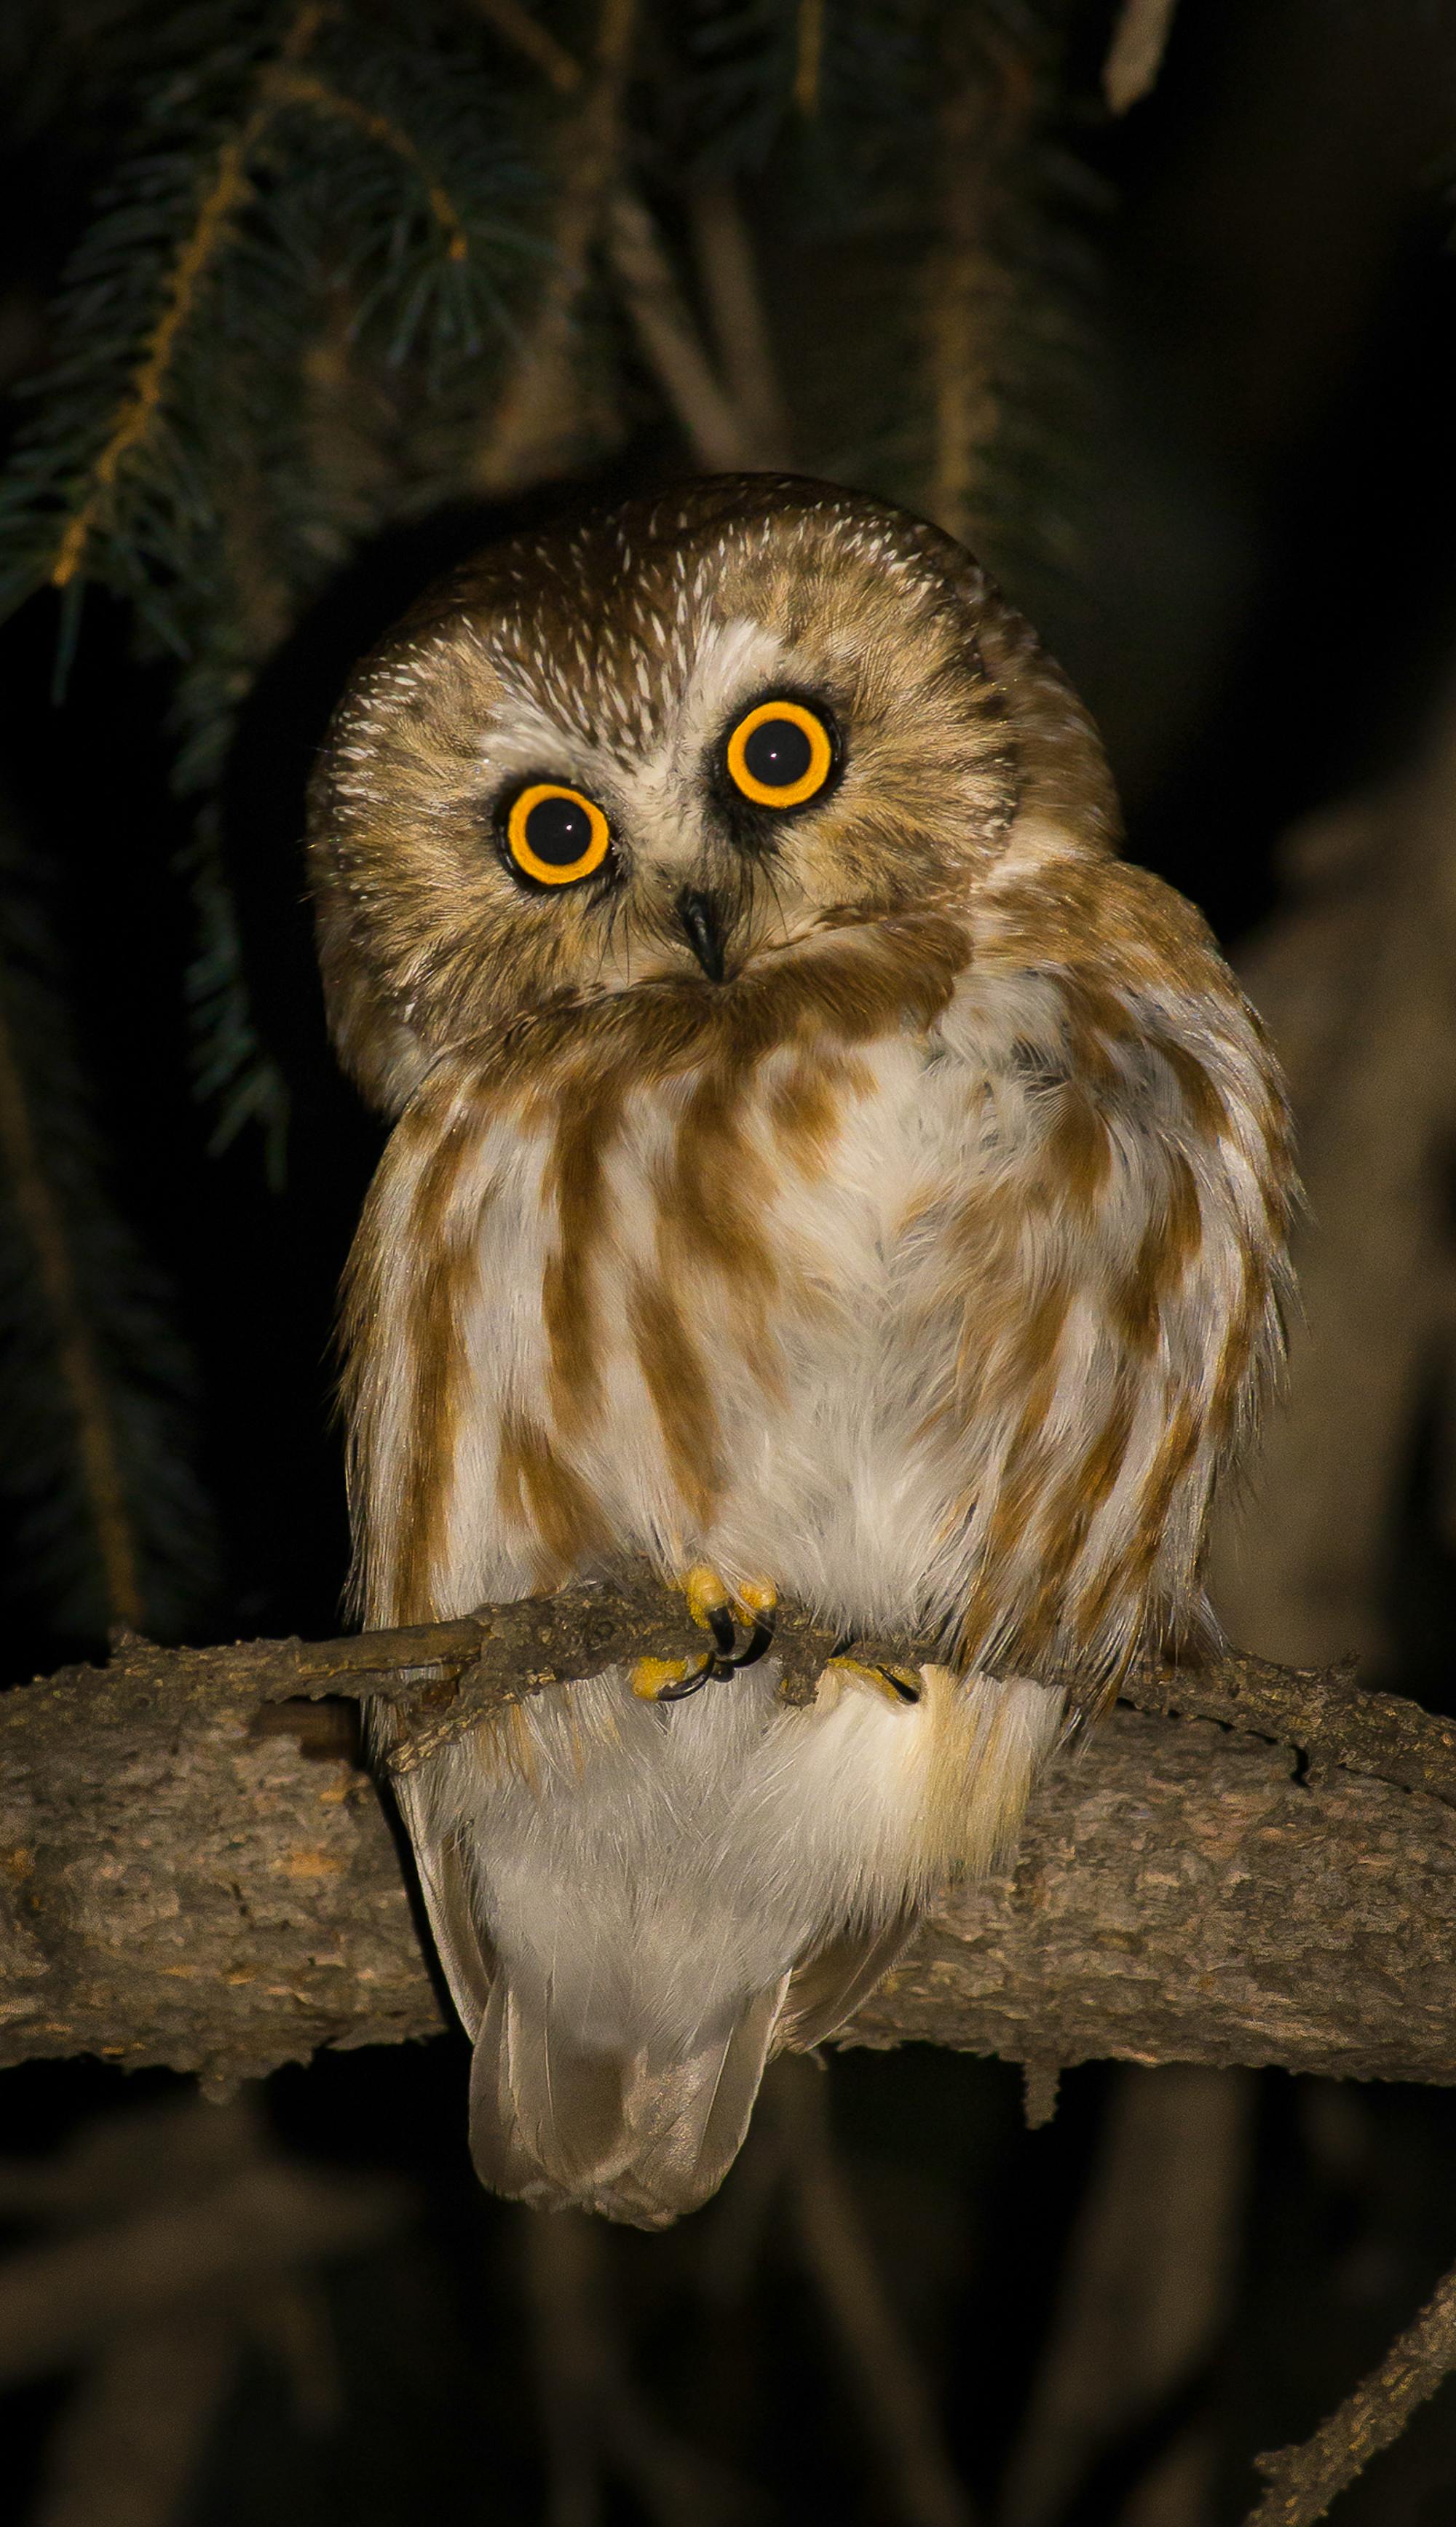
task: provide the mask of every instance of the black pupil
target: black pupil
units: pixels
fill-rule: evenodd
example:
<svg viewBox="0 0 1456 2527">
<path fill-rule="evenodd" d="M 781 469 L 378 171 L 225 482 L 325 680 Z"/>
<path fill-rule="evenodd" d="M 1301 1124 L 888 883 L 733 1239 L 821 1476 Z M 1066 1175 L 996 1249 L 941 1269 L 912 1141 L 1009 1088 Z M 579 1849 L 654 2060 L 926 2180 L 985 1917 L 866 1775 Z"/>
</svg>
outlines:
<svg viewBox="0 0 1456 2527">
<path fill-rule="evenodd" d="M 814 752 L 810 738 L 802 726 L 789 718 L 769 718 L 760 722 L 751 733 L 743 746 L 743 762 L 754 780 L 765 788 L 789 788 L 802 781 L 811 768 Z"/>
<path fill-rule="evenodd" d="M 586 806 L 570 798 L 552 797 L 540 800 L 530 809 L 525 820 L 525 840 L 535 856 L 550 866 L 563 867 L 577 862 L 588 852 L 593 839 L 592 824 Z"/>
</svg>

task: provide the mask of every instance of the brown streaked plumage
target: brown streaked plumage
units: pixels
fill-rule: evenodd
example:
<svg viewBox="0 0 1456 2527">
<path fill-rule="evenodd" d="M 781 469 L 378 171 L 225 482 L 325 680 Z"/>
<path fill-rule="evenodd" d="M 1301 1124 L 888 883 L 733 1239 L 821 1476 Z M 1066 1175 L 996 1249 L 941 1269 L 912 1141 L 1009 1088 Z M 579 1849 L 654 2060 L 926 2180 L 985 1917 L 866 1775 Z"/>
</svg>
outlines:
<svg viewBox="0 0 1456 2527">
<path fill-rule="evenodd" d="M 1292 1171 L 1281 1090 L 1262 1035 L 1192 907 L 1116 855 L 1117 806 L 1092 725 L 1033 637 L 964 553 L 921 521 L 827 487 L 754 477 L 708 482 L 498 547 L 428 597 L 354 679 L 317 772 L 311 848 L 325 980 L 340 1057 L 396 1122 L 357 1238 L 344 1314 L 360 1611 L 373 1622 L 411 1621 L 559 1583 L 630 1549 L 750 1618 L 773 1582 L 853 1633 L 915 1629 L 945 1644 L 911 1700 L 854 1663 L 829 1670 L 811 1711 L 783 1705 L 768 1657 L 653 1705 L 616 1671 L 530 1704 L 517 1728 L 445 1750 L 407 1784 L 405 1806 L 438 1941 L 476 2049 L 471 2134 L 481 2174 L 506 2191 L 655 2226 L 705 2197 L 738 2147 L 767 2051 L 832 2031 L 951 1870 L 983 1866 L 1014 1834 L 1031 1778 L 1073 1711 L 1097 1709 L 1134 1659 L 1210 1633 L 1199 1573 L 1211 1491 L 1247 1444 L 1279 1357 Z"/>
</svg>

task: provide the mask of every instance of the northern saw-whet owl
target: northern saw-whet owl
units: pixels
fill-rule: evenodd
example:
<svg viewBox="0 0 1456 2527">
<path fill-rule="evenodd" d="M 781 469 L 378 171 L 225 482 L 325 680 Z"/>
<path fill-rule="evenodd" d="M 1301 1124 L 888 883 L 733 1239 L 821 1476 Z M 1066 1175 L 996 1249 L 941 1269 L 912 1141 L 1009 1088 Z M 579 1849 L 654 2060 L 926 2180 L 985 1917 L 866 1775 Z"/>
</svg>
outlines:
<svg viewBox="0 0 1456 2527">
<path fill-rule="evenodd" d="M 474 2053 L 471 2140 L 482 2179 L 506 2193 L 656 2227 L 706 2198 L 739 2149 L 767 2057 L 832 2033 L 886 1968 L 941 1884 L 1009 1849 L 1036 1770 L 1074 1717 L 1106 1704 L 1133 1660 L 1211 1635 L 1198 1573 L 1212 1487 L 1246 1445 L 1279 1353 L 1291 1170 L 1285 1109 L 1272 1056 L 1199 915 L 1164 883 L 1117 858 L 1118 807 L 1093 725 L 1034 637 L 959 545 L 908 513 L 804 480 L 751 476 L 704 481 L 493 548 L 423 601 L 352 679 L 315 778 L 310 855 L 336 1045 L 362 1091 L 396 1118 L 355 1242 L 344 1310 L 359 1612 L 371 1624 L 414 1624 L 554 1588 L 631 1551 L 682 1587 L 707 1646 L 695 1664 L 642 1661 L 535 1697 L 438 1753 L 400 1787 L 434 1933 Z M 785 1702 L 768 1640 L 780 1589 L 839 1628 L 937 1642 L 941 1661 L 908 1674 L 837 1658 L 806 1708 Z"/>
</svg>

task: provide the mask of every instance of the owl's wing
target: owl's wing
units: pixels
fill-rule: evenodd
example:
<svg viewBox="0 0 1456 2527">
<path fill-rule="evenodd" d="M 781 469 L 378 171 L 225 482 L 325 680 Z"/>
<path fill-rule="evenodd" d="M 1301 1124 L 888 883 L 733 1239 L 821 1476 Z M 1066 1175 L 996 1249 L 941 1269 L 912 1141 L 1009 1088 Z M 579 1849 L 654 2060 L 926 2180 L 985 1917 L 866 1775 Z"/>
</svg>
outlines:
<svg viewBox="0 0 1456 2527">
<path fill-rule="evenodd" d="M 474 2040 L 488 2012 L 498 1963 L 472 1900 L 466 1865 L 457 1835 L 434 1831 L 401 1800 L 433 1937 L 457 2011 L 468 2035 Z"/>
<path fill-rule="evenodd" d="M 828 2038 L 849 2020 L 899 1958 L 917 1930 L 921 1917 L 918 1909 L 900 1911 L 883 1927 L 842 1934 L 798 1967 L 790 1977 L 782 2011 L 774 2035 L 774 2050 L 806 2051 Z"/>
<path fill-rule="evenodd" d="M 928 1423 L 959 1464 L 964 1518 L 949 1541 L 938 1588 L 962 1671 L 1071 1679 L 1082 1704 L 1099 1702 L 1142 1648 L 1210 1635 L 1200 1569 L 1212 1487 L 1243 1451 L 1281 1355 L 1288 1215 L 1295 1188 L 1282 1085 L 1264 1036 L 1198 914 L 1157 879 L 1122 862 L 1067 859 L 1056 868 L 1007 869 L 974 918 L 974 953 L 945 1024 L 952 1070 L 964 1084 L 961 1146 L 930 1264 L 932 1301 L 950 1308 L 945 1379 Z"/>
<path fill-rule="evenodd" d="M 424 1623 L 520 1596 L 569 1572 L 574 1558 L 566 1473 L 553 1459 L 542 1415 L 541 1311 L 529 1298 L 543 1286 L 555 1241 L 554 1212 L 541 1186 L 549 1145 L 545 1131 L 523 1128 L 469 1061 L 442 1059 L 396 1125 L 377 1170 L 349 1260 L 344 1300 L 350 1495 L 357 1544 L 352 1597 L 365 1621 L 373 1626 Z M 562 1547 L 548 1575 L 536 1505 L 550 1498 Z"/>
</svg>

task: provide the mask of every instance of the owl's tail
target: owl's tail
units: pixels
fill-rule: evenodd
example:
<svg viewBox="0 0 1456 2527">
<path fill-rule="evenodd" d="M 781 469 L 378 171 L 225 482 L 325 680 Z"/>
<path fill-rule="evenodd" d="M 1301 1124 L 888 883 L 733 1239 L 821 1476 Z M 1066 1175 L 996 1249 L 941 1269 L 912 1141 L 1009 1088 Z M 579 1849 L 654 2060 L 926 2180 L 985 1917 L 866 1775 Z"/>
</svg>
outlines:
<svg viewBox="0 0 1456 2527">
<path fill-rule="evenodd" d="M 548 1993 L 521 1990 L 503 1976 L 497 1979 L 476 2040 L 470 2098 L 470 2141 L 477 2172 L 490 2188 L 545 2208 L 572 2204 L 638 2227 L 658 2229 L 704 2202 L 718 2186 L 742 2144 L 784 1998 L 784 1983 L 756 1996 L 731 2025 L 707 2034 L 694 2051 L 674 2060 L 579 2050 L 551 2016 Z"/>
<path fill-rule="evenodd" d="M 539 2205 L 578 2205 L 638 2226 L 661 2227 L 709 2197 L 741 2145 L 766 2062 L 776 2049 L 811 2046 L 846 2021 L 904 1946 L 919 1911 L 952 1866 L 983 1867 L 1014 1833 L 1034 1770 L 1061 1727 L 1061 1696 L 1023 1679 L 965 1678 L 928 1665 L 913 1703 L 847 1675 L 828 1674 L 808 1711 L 784 1705 L 769 1663 L 671 1711 L 635 1697 L 625 1673 L 613 1669 L 530 1712 L 530 1770 L 503 1748 L 464 1739 L 398 1784 L 440 1956 L 475 2049 L 470 2125 L 477 2168 L 489 2187 Z"/>
<path fill-rule="evenodd" d="M 541 2208 L 578 2207 L 637 2227 L 659 2229 L 705 2202 L 719 2186 L 742 2145 L 767 2061 L 773 2051 L 812 2047 L 845 2022 L 891 1966 L 915 1929 L 918 1915 L 906 1909 L 875 1929 L 845 1933 L 685 2044 L 647 2040 L 638 2050 L 592 2048 L 553 2001 L 550 1980 L 520 1960 L 510 1970 L 486 1946 L 469 1900 L 457 1845 L 431 1849 L 422 1877 L 437 1938 L 460 2012 L 475 2035 L 470 2099 L 470 2141 L 477 2173 L 489 2188 Z"/>
<path fill-rule="evenodd" d="M 655 2230 L 700 2207 L 717 2190 L 743 2143 L 767 2061 L 778 2049 L 806 2050 L 843 2023 L 888 1969 L 915 1928 L 913 1916 L 903 1915 L 875 1933 L 842 1937 L 811 1961 L 753 1997 L 728 2023 L 702 2031 L 691 2050 L 617 2052 L 585 2049 L 552 2011 L 549 1987 L 496 1973 L 476 2037 L 470 2090 L 470 2142 L 482 2183 L 503 2194 L 545 2208 L 579 2207 L 633 2226 Z"/>
</svg>

